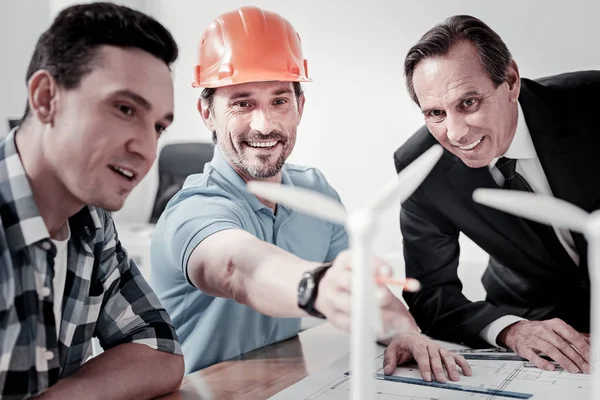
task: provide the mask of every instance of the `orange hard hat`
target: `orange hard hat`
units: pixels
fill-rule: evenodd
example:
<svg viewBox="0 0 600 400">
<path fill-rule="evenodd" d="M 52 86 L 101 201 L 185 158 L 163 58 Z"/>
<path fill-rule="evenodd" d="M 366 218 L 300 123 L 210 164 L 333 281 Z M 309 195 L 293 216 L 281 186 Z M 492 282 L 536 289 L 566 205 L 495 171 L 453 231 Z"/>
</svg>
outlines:
<svg viewBox="0 0 600 400">
<path fill-rule="evenodd" d="M 194 87 L 214 88 L 250 82 L 271 81 L 310 82 L 307 73 L 307 63 L 303 56 L 300 37 L 290 23 L 278 14 L 252 6 L 248 6 L 221 15 L 212 22 L 202 36 L 198 49 L 198 63 L 195 69 Z"/>
</svg>

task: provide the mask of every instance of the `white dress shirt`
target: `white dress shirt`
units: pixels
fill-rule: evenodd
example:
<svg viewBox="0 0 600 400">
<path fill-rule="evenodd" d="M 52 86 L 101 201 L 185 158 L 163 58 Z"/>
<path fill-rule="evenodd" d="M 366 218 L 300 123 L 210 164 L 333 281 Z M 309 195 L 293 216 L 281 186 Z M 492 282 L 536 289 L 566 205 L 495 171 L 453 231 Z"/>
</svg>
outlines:
<svg viewBox="0 0 600 400">
<path fill-rule="evenodd" d="M 529 130 L 526 124 L 520 103 L 518 105 L 518 120 L 515 135 L 508 149 L 502 156 L 512 159 L 516 159 L 516 172 L 520 174 L 527 182 L 535 193 L 553 196 L 552 192 L 545 174 L 534 147 Z M 481 337 L 493 346 L 500 346 L 497 342 L 497 338 L 501 331 L 508 326 L 518 321 L 523 320 L 523 318 L 511 315 L 507 315 L 500 318 L 487 325 L 480 333 Z M 579 265 L 579 255 L 574 244 L 572 236 L 568 230 L 553 228 L 560 242 L 563 246 L 576 265 Z M 500 157 L 493 160 L 488 166 L 491 174 L 499 187 L 503 187 L 505 179 L 503 175 L 495 165 Z"/>
<path fill-rule="evenodd" d="M 66 239 L 62 240 L 58 240 L 52 239 L 52 241 L 56 247 L 56 255 L 54 259 L 54 276 L 52 281 L 54 294 L 54 300 L 53 309 L 55 318 L 57 337 L 59 337 L 60 330 L 60 326 L 62 319 L 62 303 L 66 281 L 68 247 L 68 243 L 70 238 L 70 229 L 68 223 L 66 225 L 66 230 L 68 231 Z"/>
</svg>

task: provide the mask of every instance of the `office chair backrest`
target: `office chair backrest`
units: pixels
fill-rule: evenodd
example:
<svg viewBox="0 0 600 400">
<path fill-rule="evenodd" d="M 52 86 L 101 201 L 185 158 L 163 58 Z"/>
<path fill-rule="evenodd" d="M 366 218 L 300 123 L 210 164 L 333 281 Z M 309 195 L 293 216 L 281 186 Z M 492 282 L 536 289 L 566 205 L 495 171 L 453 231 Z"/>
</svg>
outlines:
<svg viewBox="0 0 600 400">
<path fill-rule="evenodd" d="M 19 124 L 20 120 L 18 119 L 8 119 L 9 131 L 11 130 Z"/>
<path fill-rule="evenodd" d="M 177 143 L 165 145 L 161 150 L 158 161 L 159 177 L 158 189 L 155 202 L 150 221 L 155 224 L 164 210 L 168 202 L 182 187 L 185 180 L 189 175 L 203 172 L 204 166 L 207 162 L 211 161 L 213 156 L 214 146 L 212 143 L 194 142 L 196 143 Z"/>
</svg>

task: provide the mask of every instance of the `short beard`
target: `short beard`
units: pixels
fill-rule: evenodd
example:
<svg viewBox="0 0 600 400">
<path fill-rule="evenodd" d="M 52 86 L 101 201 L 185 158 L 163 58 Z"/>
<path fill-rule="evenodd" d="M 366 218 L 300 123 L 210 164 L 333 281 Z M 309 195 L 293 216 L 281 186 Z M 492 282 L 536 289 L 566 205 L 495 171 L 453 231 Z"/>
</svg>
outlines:
<svg viewBox="0 0 600 400">
<path fill-rule="evenodd" d="M 281 155 L 273 165 L 266 164 L 270 158 L 267 157 L 263 158 L 259 156 L 258 158 L 260 162 L 258 165 L 251 165 L 246 158 L 241 154 L 237 157 L 229 157 L 237 169 L 244 174 L 254 179 L 266 179 L 271 178 L 279 174 L 286 160 L 286 151 L 288 144 L 288 139 L 282 132 L 275 130 L 266 135 L 259 134 L 254 132 L 250 132 L 242 138 L 238 139 L 237 143 L 237 147 L 240 148 L 250 141 L 261 141 L 276 140 L 284 147 Z"/>
<path fill-rule="evenodd" d="M 245 174 L 255 179 L 267 179 L 276 176 L 280 172 L 284 165 L 286 159 L 284 151 L 281 155 L 276 163 L 266 168 L 262 168 L 259 166 L 247 164 L 247 160 L 241 159 L 235 161 L 236 167 Z"/>
</svg>

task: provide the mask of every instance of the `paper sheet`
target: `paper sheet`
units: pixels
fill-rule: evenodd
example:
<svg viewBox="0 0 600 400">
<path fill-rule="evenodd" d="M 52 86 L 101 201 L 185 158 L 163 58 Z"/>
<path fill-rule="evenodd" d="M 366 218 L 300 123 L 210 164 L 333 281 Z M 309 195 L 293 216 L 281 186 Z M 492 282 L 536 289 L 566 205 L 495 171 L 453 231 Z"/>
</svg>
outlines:
<svg viewBox="0 0 600 400">
<path fill-rule="evenodd" d="M 553 372 L 525 367 L 526 362 L 512 361 L 468 360 L 473 370 L 473 377 L 461 376 L 459 384 L 483 388 L 496 389 L 533 394 L 532 400 L 550 400 L 585 399 L 589 397 L 591 375 L 573 374 L 562 370 Z M 317 374 L 312 375 L 272 397 L 272 399 L 339 400 L 348 399 L 350 394 L 350 377 L 344 374 L 349 370 L 349 356 L 345 356 Z M 461 399 L 484 400 L 496 400 L 509 399 L 505 397 L 471 393 L 410 384 L 377 380 L 376 387 L 377 393 L 372 399 L 389 400 L 456 400 Z M 420 378 L 419 370 L 414 365 L 397 368 L 395 375 Z M 376 365 L 382 374 L 383 348 L 380 347 Z"/>
</svg>

